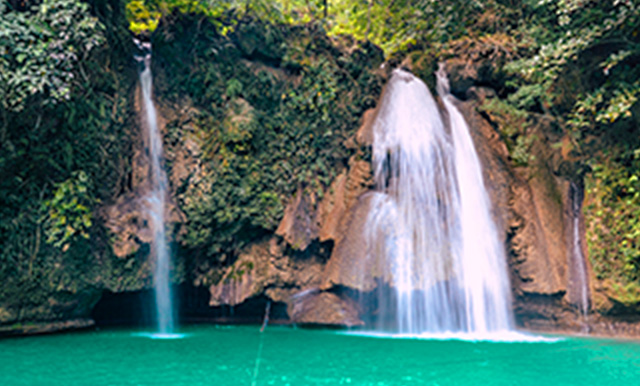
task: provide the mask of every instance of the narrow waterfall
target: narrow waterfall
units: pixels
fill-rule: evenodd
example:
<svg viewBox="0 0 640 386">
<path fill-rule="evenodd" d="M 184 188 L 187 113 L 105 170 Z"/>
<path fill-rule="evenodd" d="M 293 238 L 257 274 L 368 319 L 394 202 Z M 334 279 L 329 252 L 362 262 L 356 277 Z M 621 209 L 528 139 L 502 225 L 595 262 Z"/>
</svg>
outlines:
<svg viewBox="0 0 640 386">
<path fill-rule="evenodd" d="M 151 47 L 148 42 L 139 44 L 146 52 L 142 60 L 144 64 L 144 69 L 140 74 L 140 78 L 145 115 L 145 125 L 147 143 L 149 144 L 150 174 L 151 189 L 147 197 L 147 204 L 146 209 L 151 220 L 151 226 L 153 233 L 152 252 L 155 257 L 155 266 L 154 279 L 157 325 L 159 334 L 171 334 L 174 329 L 174 322 L 171 290 L 170 285 L 170 256 L 167 244 L 164 217 L 166 196 L 168 183 L 166 174 L 162 165 L 163 155 L 163 148 L 162 137 L 157 124 L 157 116 L 153 100 L 152 90 L 151 55 Z"/>
<path fill-rule="evenodd" d="M 449 117 L 454 146 L 456 171 L 460 195 L 460 217 L 462 246 L 461 257 L 461 264 L 467 321 L 467 331 L 486 332 L 511 329 L 512 325 L 510 286 L 507 272 L 505 248 L 498 234 L 497 228 L 491 213 L 491 203 L 484 182 L 481 165 L 467 124 L 463 116 L 453 103 L 454 98 L 449 91 L 449 81 L 442 65 L 437 74 L 437 88 Z"/>
<path fill-rule="evenodd" d="M 588 326 L 589 298 L 590 298 L 589 289 L 589 283 L 587 266 L 581 243 L 580 228 L 580 222 L 583 196 L 581 190 L 572 182 L 570 185 L 570 193 L 572 205 L 571 220 L 572 235 L 571 240 L 571 254 L 569 262 L 570 270 L 570 285 L 571 291 L 570 302 L 578 306 L 583 317 L 583 321 L 586 329 Z"/>
<path fill-rule="evenodd" d="M 382 278 L 389 290 L 379 292 L 378 305 L 382 320 L 393 320 L 378 324 L 379 330 L 409 334 L 459 332 L 468 333 L 487 333 L 510 330 L 512 326 L 509 289 L 504 250 L 491 216 L 491 207 L 484 185 L 480 164 L 465 121 L 453 104 L 448 91 L 448 82 L 443 71 L 438 71 L 438 86 L 450 124 L 446 124 L 436 102 L 424 83 L 408 72 L 398 69 L 393 72 L 382 97 L 374 123 L 373 166 L 377 192 L 373 197 L 366 229 L 369 259 L 385 267 L 386 276 Z"/>
</svg>

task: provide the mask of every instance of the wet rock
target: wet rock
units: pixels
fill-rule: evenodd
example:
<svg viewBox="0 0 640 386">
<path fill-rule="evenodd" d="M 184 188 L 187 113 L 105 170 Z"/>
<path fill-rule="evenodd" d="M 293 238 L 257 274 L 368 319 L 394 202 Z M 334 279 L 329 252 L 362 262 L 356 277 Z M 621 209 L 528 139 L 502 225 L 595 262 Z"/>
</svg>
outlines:
<svg viewBox="0 0 640 386">
<path fill-rule="evenodd" d="M 332 240 L 337 243 L 344 235 L 350 218 L 349 212 L 361 195 L 369 189 L 372 183 L 371 166 L 367 161 L 359 160 L 357 156 L 349 158 L 349 167 L 337 176 L 326 191 L 322 200 L 317 206 L 317 210 L 313 210 L 315 199 L 314 195 L 305 194 L 303 190 L 299 189 L 285 210 L 285 213 L 275 233 L 283 237 L 291 247 L 297 250 L 305 250 L 313 240 L 318 238 L 322 242 Z"/>
<path fill-rule="evenodd" d="M 452 57 L 445 61 L 445 67 L 450 79 L 451 93 L 463 99 L 467 91 L 473 86 L 483 86 L 490 85 L 495 89 L 502 89 L 505 80 L 504 65 L 514 56 L 517 51 L 516 45 L 510 36 L 497 34 L 476 39 L 459 39 L 450 49 Z"/>
<path fill-rule="evenodd" d="M 268 249 L 265 245 L 253 245 L 248 250 L 241 254 L 233 265 L 227 268 L 220 281 L 209 288 L 211 296 L 209 306 L 229 305 L 233 306 L 241 303 L 248 299 L 261 293 L 270 282 L 274 279 L 269 277 L 270 256 Z"/>
<path fill-rule="evenodd" d="M 82 318 L 80 319 L 72 319 L 52 322 L 20 323 L 8 326 L 0 326 L 0 336 L 29 335 L 44 334 L 62 331 L 84 329 L 89 328 L 95 325 L 94 321 L 91 319 Z"/>
<path fill-rule="evenodd" d="M 376 109 L 370 109 L 365 111 L 362 118 L 362 123 L 360 127 L 356 133 L 356 140 L 359 145 L 364 146 L 372 146 L 374 139 L 373 128 L 373 124 L 375 120 Z"/>
<path fill-rule="evenodd" d="M 334 179 L 318 208 L 318 219 L 320 226 L 319 237 L 321 241 L 325 241 L 332 240 L 337 243 L 343 238 L 351 215 L 350 211 L 357 202 L 360 196 L 367 191 L 368 191 L 372 184 L 372 178 L 371 167 L 369 163 L 359 159 L 355 156 L 349 160 L 349 167 L 348 171 L 344 171 Z"/>
<path fill-rule="evenodd" d="M 147 199 L 151 188 L 149 176 L 151 172 L 148 151 L 149 145 L 141 130 L 135 141 L 136 146 L 132 160 L 131 181 L 131 189 L 117 197 L 114 202 L 100 209 L 100 213 L 106 227 L 112 233 L 111 246 L 114 254 L 119 258 L 123 258 L 134 255 L 144 244 L 150 244 L 153 238 L 153 231 L 150 227 L 151 221 L 148 208 L 150 204 Z M 188 115 L 193 113 L 175 106 L 169 107 L 157 102 L 158 108 L 158 124 L 161 132 L 166 133 L 167 116 L 174 121 L 178 115 Z M 182 221 L 184 217 L 170 197 L 174 196 L 170 193 L 166 200 L 165 213 L 165 218 L 170 223 Z M 137 122 L 138 126 L 146 124 L 143 120 L 145 115 L 142 111 L 141 92 L 139 85 L 135 91 L 134 106 L 137 112 Z M 183 154 L 183 163 L 175 162 L 173 171 L 184 174 L 188 166 L 183 166 L 188 157 Z M 174 187 L 179 176 L 168 172 L 169 179 Z"/>
<path fill-rule="evenodd" d="M 112 232 L 112 250 L 117 257 L 122 258 L 135 254 L 140 248 L 142 244 L 147 244 L 151 243 L 153 237 L 153 233 L 149 226 L 150 222 L 149 216 L 142 211 L 139 197 L 133 195 L 121 196 L 116 204 L 106 208 L 104 216 L 106 220 L 104 225 Z"/>
<path fill-rule="evenodd" d="M 371 291 L 377 284 L 375 279 L 388 275 L 380 261 L 369 259 L 370 253 L 366 237 L 365 228 L 372 205 L 376 199 L 384 199 L 383 194 L 373 192 L 361 196 L 353 207 L 346 215 L 344 221 L 344 233 L 337 241 L 327 264 L 324 270 L 322 288 L 327 289 L 337 286 L 343 286 L 365 292 Z"/>
<path fill-rule="evenodd" d="M 325 292 L 320 292 L 303 295 L 289 307 L 292 322 L 302 324 L 311 324 L 334 325 L 351 327 L 365 324 L 360 318 L 355 303 L 351 300 L 347 298 L 344 299 L 333 293 Z"/>
<path fill-rule="evenodd" d="M 293 294 L 306 289 L 315 288 L 319 286 L 322 269 L 322 261 L 314 256 L 304 259 L 282 254 L 283 249 L 276 246 L 277 242 L 274 238 L 250 246 L 241 252 L 234 264 L 227 268 L 217 283 L 210 286 L 210 306 L 227 305 L 238 305 L 246 300 L 264 293 L 273 301 L 289 303 Z"/>
<path fill-rule="evenodd" d="M 0 324 L 8 323 L 14 320 L 16 320 L 17 315 L 16 317 L 15 313 L 8 309 L 0 307 Z"/>
<path fill-rule="evenodd" d="M 318 208 L 318 215 L 321 226 L 319 233 L 319 237 L 320 241 L 335 240 L 341 236 L 338 231 L 341 222 L 347 207 L 346 194 L 347 172 L 344 171 L 337 176 L 331 184 Z"/>
<path fill-rule="evenodd" d="M 276 231 L 277 235 L 282 236 L 295 250 L 304 250 L 308 247 L 312 240 L 316 238 L 318 234 L 318 229 L 314 214 L 312 201 L 313 197 L 306 195 L 302 189 L 299 188 L 292 200 L 287 206 L 283 217 Z"/>
<path fill-rule="evenodd" d="M 475 88 L 470 91 L 479 98 L 458 104 L 470 127 L 472 136 L 482 164 L 485 183 L 493 205 L 494 217 L 505 238 L 510 258 L 511 277 L 514 293 L 518 295 L 523 293 L 549 295 L 565 292 L 567 287 L 567 258 L 570 252 L 566 240 L 567 231 L 566 210 L 569 182 L 554 175 L 552 166 L 548 164 L 554 159 L 552 151 L 546 144 L 554 141 L 546 134 L 551 130 L 549 122 L 541 121 L 533 125 L 530 134 L 540 139 L 531 147 L 534 163 L 526 167 L 513 167 L 506 147 L 499 134 L 487 119 L 477 112 L 481 99 L 493 93 L 485 89 Z"/>
<path fill-rule="evenodd" d="M 323 269 L 322 261 L 313 257 L 302 259 L 298 257 L 282 255 L 284 249 L 277 247 L 277 242 L 275 238 L 251 246 L 246 249 L 232 266 L 228 268 L 218 283 L 210 286 L 210 306 L 230 305 L 235 306 L 265 294 L 272 301 L 286 303 L 290 320 L 296 323 L 351 326 L 362 324 L 354 302 L 347 298 L 343 299 L 332 293 L 321 293 L 319 288 Z"/>
</svg>

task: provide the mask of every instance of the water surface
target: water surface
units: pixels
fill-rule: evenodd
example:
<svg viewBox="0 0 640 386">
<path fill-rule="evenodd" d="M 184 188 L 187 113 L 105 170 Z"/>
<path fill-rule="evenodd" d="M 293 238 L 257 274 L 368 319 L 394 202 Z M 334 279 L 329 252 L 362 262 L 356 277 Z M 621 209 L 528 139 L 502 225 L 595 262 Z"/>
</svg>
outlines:
<svg viewBox="0 0 640 386">
<path fill-rule="evenodd" d="M 380 385 L 592 385 L 637 384 L 640 374 L 640 344 L 633 342 L 571 338 L 549 342 L 522 342 L 500 343 L 453 340 L 399 339 L 347 335 L 333 331 L 270 327 L 261 335 L 257 326 L 191 326 L 180 329 L 186 335 L 180 339 L 152 339 L 132 330 L 108 330 L 0 340 L 0 385 L 190 385 Z M 261 355 L 257 355 L 262 343 Z"/>
</svg>

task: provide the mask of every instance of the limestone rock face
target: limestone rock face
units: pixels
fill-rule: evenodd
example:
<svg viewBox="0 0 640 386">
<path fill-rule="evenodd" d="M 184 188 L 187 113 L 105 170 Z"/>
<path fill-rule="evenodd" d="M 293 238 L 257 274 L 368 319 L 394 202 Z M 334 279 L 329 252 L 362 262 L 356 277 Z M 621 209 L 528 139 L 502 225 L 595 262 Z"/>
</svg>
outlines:
<svg viewBox="0 0 640 386">
<path fill-rule="evenodd" d="M 490 89 L 472 87 L 464 93 L 471 99 L 458 105 L 470 125 L 476 146 L 484 167 L 485 181 L 494 205 L 494 214 L 506 237 L 505 242 L 508 254 L 515 313 L 519 324 L 529 328 L 543 328 L 549 330 L 556 326 L 563 329 L 578 330 L 582 322 L 577 323 L 575 303 L 580 289 L 575 282 L 575 266 L 572 248 L 573 224 L 572 201 L 569 193 L 575 167 L 567 152 L 553 148 L 549 144 L 562 143 L 563 139 L 558 137 L 552 120 L 544 116 L 532 114 L 526 118 L 527 136 L 534 139 L 529 148 L 529 161 L 527 165 L 517 166 L 510 160 L 508 151 L 498 133 L 501 122 L 481 107 L 488 99 L 495 98 L 495 92 Z"/>
<path fill-rule="evenodd" d="M 322 261 L 316 257 L 300 258 L 284 254 L 284 250 L 275 237 L 252 245 L 243 250 L 235 262 L 225 270 L 218 282 L 210 286 L 211 297 L 210 306 L 227 305 L 237 305 L 252 297 L 265 293 L 274 301 L 289 303 L 295 293 L 319 287 Z"/>
<path fill-rule="evenodd" d="M 202 141 L 197 132 L 196 122 L 197 116 L 201 113 L 193 105 L 192 101 L 187 98 L 183 98 L 177 102 L 172 103 L 163 99 L 157 99 L 156 105 L 159 115 L 163 117 L 163 122 L 169 122 L 171 127 L 162 126 L 166 137 L 164 145 L 164 154 L 166 161 L 167 176 L 170 183 L 171 197 L 175 197 L 177 192 L 186 186 L 198 184 L 206 173 L 206 168 L 203 161 Z M 172 222 L 185 221 L 185 216 L 177 211 L 177 205 L 175 210 L 168 219 Z M 245 102 L 240 102 L 236 105 L 243 112 L 250 112 L 250 106 Z M 242 120 L 230 116 L 228 121 L 240 125 Z"/>
<path fill-rule="evenodd" d="M 342 298 L 333 293 L 325 292 L 321 292 L 302 296 L 297 300 L 290 307 L 291 320 L 296 323 L 303 324 L 316 324 L 345 326 L 350 327 L 362 325 L 364 324 L 360 317 L 355 303 L 350 298 Z"/>
<path fill-rule="evenodd" d="M 569 289 L 568 264 L 571 251 L 567 242 L 569 235 L 569 180 L 559 172 L 563 164 L 562 154 L 553 150 L 547 145 L 560 139 L 553 137 L 553 123 L 543 117 L 534 116 L 530 117 L 531 135 L 536 139 L 530 148 L 532 155 L 530 165 L 515 167 L 507 147 L 490 116 L 481 114 L 480 109 L 485 99 L 495 97 L 495 91 L 485 88 L 468 87 L 473 84 L 459 85 L 464 94 L 471 98 L 467 101 L 461 101 L 456 104 L 462 112 L 470 127 L 471 133 L 483 167 L 484 179 L 493 205 L 492 212 L 504 243 L 509 265 L 512 288 L 518 311 L 521 315 L 536 315 L 544 319 L 556 311 L 540 312 L 544 305 L 531 299 L 547 297 L 567 310 L 567 299 L 563 298 Z M 329 291 L 335 288 L 347 287 L 362 292 L 372 291 L 379 282 L 390 283 L 387 272 L 376 261 L 370 261 L 367 242 L 363 231 L 373 198 L 380 194 L 364 188 L 352 205 L 332 204 L 333 221 L 327 222 L 329 230 L 321 229 L 320 236 L 335 241 L 334 249 L 324 271 L 322 290 Z M 337 177 L 332 188 L 336 197 L 342 196 L 348 174 L 344 173 Z M 359 138 L 367 138 L 365 124 L 358 133 Z M 451 68 L 458 64 L 454 62 L 446 65 Z M 478 68 L 471 77 L 477 77 Z M 369 144 L 365 139 L 362 144 Z"/>
<path fill-rule="evenodd" d="M 330 259 L 325 267 L 322 288 L 329 289 L 335 286 L 343 286 L 365 292 L 373 290 L 377 285 L 374 279 L 389 276 L 379 264 L 379 261 L 370 261 L 369 256 L 368 245 L 365 232 L 365 227 L 373 200 L 383 194 L 371 192 L 361 196 L 351 210 L 345 213 L 342 220 L 345 224 L 342 236 L 337 240 Z"/>
<path fill-rule="evenodd" d="M 293 199 L 286 208 L 284 215 L 276 231 L 277 235 L 282 236 L 295 250 L 304 250 L 308 247 L 312 240 L 316 238 L 318 233 L 318 229 L 312 208 L 314 197 L 306 195 L 300 188 Z"/>
<path fill-rule="evenodd" d="M 495 36 L 476 39 L 461 39 L 451 48 L 455 56 L 445 62 L 450 81 L 451 92 L 458 97 L 465 97 L 466 92 L 473 86 L 490 85 L 497 89 L 501 87 L 504 81 L 504 74 L 503 69 L 508 60 L 513 57 L 517 49 L 511 38 L 503 35 L 493 35 Z"/>
<path fill-rule="evenodd" d="M 113 254 L 119 259 L 125 261 L 129 276 L 125 278 L 109 276 L 108 271 L 106 277 L 102 278 L 104 287 L 115 292 L 138 290 L 151 287 L 153 263 L 149 258 L 149 248 L 152 242 L 153 232 L 150 226 L 152 222 L 150 217 L 148 195 L 151 189 L 149 176 L 151 172 L 147 150 L 149 146 L 142 130 L 138 130 L 138 134 L 134 141 L 133 156 L 131 160 L 131 182 L 129 190 L 117 197 L 113 203 L 100 209 L 100 215 L 111 236 L 110 244 Z M 155 101 L 158 112 L 158 123 L 160 131 L 166 135 L 166 126 L 167 118 L 178 121 L 177 116 L 188 116 L 191 112 L 180 106 L 166 106 L 160 101 Z M 187 165 L 189 157 L 182 152 L 171 164 L 175 166 L 167 176 L 173 189 L 178 185 L 178 181 L 191 165 Z M 173 194 L 169 193 L 166 200 L 165 217 L 169 223 L 175 223 L 184 220 L 184 216 L 172 200 Z M 140 86 L 134 92 L 134 107 L 137 114 L 136 126 L 140 127 L 144 126 Z"/>
<path fill-rule="evenodd" d="M 250 299 L 264 294 L 272 301 L 286 303 L 290 320 L 295 323 L 352 326 L 362 324 L 354 302 L 347 298 L 343 298 L 335 294 L 319 291 L 323 269 L 323 262 L 315 257 L 305 257 L 284 255 L 284 248 L 275 237 L 260 243 L 252 245 L 243 251 L 234 264 L 227 268 L 218 283 L 210 286 L 210 306 L 231 305 L 238 305 Z"/>
<path fill-rule="evenodd" d="M 488 121 L 477 112 L 480 100 L 476 99 L 465 102 L 459 102 L 457 107 L 462 111 L 470 127 L 477 151 L 482 163 L 485 182 L 493 204 L 494 217 L 503 236 L 510 256 L 511 278 L 515 295 L 531 294 L 550 295 L 565 292 L 567 287 L 567 260 L 570 252 L 567 245 L 566 210 L 569 182 L 553 174 L 553 168 L 549 163 L 552 156 L 545 144 L 553 140 L 545 137 L 549 125 L 542 122 L 534 126 L 535 136 L 540 139 L 534 143 L 531 150 L 533 155 L 534 164 L 527 167 L 510 167 L 508 151 L 498 134 Z M 488 92 L 472 90 L 475 94 Z"/>
<path fill-rule="evenodd" d="M 328 190 L 328 194 L 320 203 L 318 210 L 319 221 L 322 225 L 319 231 L 319 235 L 320 241 L 334 240 L 340 237 L 339 231 L 341 219 L 345 212 L 347 207 L 346 196 L 346 189 L 348 175 L 346 171 L 342 171 L 331 184 Z"/>
<path fill-rule="evenodd" d="M 531 168 L 513 168 L 509 159 L 509 152 L 499 134 L 487 119 L 478 113 L 479 99 L 474 99 L 457 105 L 467 120 L 482 164 L 485 182 L 493 205 L 492 210 L 510 259 L 511 275 L 514 293 L 518 295 L 528 294 L 551 295 L 567 292 L 567 259 L 569 252 L 567 248 L 566 209 L 569 182 L 553 174 L 543 137 L 549 128 L 542 123 L 538 124 L 536 134 L 541 140 L 532 147 L 536 162 Z M 326 238 L 332 238 L 336 243 L 325 270 L 322 288 L 327 289 L 337 286 L 343 286 L 366 292 L 374 289 L 376 277 L 388 282 L 385 271 L 375 262 L 367 260 L 367 244 L 364 238 L 364 226 L 366 222 L 372 197 L 381 193 L 368 193 L 364 190 L 350 210 L 341 209 L 341 219 L 338 223 L 344 224 L 342 231 L 335 233 L 326 232 Z M 336 179 L 335 190 L 339 195 L 344 188 L 345 174 Z M 474 94 L 491 95 L 491 91 L 486 89 L 474 89 Z"/>
<path fill-rule="evenodd" d="M 357 205 L 359 199 L 362 194 L 369 190 L 372 183 L 372 178 L 371 167 L 369 163 L 359 159 L 355 156 L 349 160 L 349 169 L 339 174 L 330 186 L 324 199 L 319 205 L 318 212 L 318 221 L 320 225 L 319 237 L 321 241 L 333 240 L 336 244 L 345 236 L 348 229 L 354 206 Z"/>
<path fill-rule="evenodd" d="M 369 270 L 364 259 L 365 246 L 362 237 L 362 227 L 367 218 L 368 201 L 366 193 L 371 187 L 371 170 L 369 163 L 355 155 L 349 160 L 347 169 L 338 174 L 318 204 L 314 195 L 305 194 L 304 190 L 299 189 L 288 205 L 276 232 L 282 239 L 274 238 L 247 247 L 239 256 L 233 265 L 227 268 L 218 282 L 210 287 L 210 306 L 237 305 L 249 299 L 263 294 L 272 300 L 287 304 L 289 315 L 292 322 L 305 324 L 362 325 L 354 301 L 346 296 L 324 291 L 340 285 L 367 290 L 374 287 L 373 278 L 381 275 L 381 271 L 373 276 L 366 286 L 360 286 L 358 278 L 348 276 L 351 271 L 342 264 L 359 264 L 363 272 Z M 343 256 L 337 258 L 331 257 L 328 263 L 314 252 L 312 246 L 319 243 L 334 242 L 333 255 L 337 252 Z"/>
<path fill-rule="evenodd" d="M 374 138 L 372 125 L 375 119 L 376 109 L 370 109 L 365 111 L 363 115 L 361 127 L 358 130 L 356 134 L 356 139 L 357 143 L 363 146 L 372 146 Z"/>
<path fill-rule="evenodd" d="M 530 180 L 528 186 L 514 185 L 512 189 L 515 220 L 511 223 L 515 232 L 512 242 L 512 253 L 517 257 L 513 267 L 519 281 L 515 294 L 534 294 L 551 295 L 565 292 L 567 287 L 567 264 L 570 251 L 567 247 L 566 240 L 569 230 L 565 228 L 563 198 L 568 188 L 568 181 L 559 181 L 555 178 L 544 179 L 551 176 L 540 176 Z"/>
<path fill-rule="evenodd" d="M 141 209 L 142 205 L 138 197 L 132 194 L 127 196 L 121 196 L 115 204 L 105 209 L 106 225 L 113 235 L 112 248 L 116 256 L 120 258 L 124 258 L 132 255 L 138 251 L 142 244 L 149 244 L 152 240 L 152 231 L 147 225 L 150 220 Z"/>
<path fill-rule="evenodd" d="M 149 244 L 152 239 L 152 231 L 149 227 L 150 219 L 145 215 L 143 198 L 147 195 L 150 189 L 150 185 L 148 177 L 150 172 L 150 162 L 146 150 L 149 145 L 144 137 L 142 130 L 138 130 L 134 141 L 135 145 L 131 162 L 131 190 L 119 196 L 113 204 L 102 209 L 106 227 L 113 234 L 112 248 L 115 255 L 120 258 L 132 255 L 137 252 L 142 244 Z M 136 123 L 140 125 L 145 124 L 141 98 L 141 89 L 138 85 L 134 94 L 134 108 L 137 113 Z"/>
</svg>

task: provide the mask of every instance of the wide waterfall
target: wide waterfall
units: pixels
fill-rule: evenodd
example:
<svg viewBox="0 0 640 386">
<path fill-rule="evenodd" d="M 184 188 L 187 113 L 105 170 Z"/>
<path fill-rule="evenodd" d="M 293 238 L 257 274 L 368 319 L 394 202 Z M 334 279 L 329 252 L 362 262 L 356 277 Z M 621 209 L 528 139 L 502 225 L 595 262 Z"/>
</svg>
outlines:
<svg viewBox="0 0 640 386">
<path fill-rule="evenodd" d="M 442 333 L 453 332 L 482 334 L 510 330 L 513 324 L 510 309 L 510 291 L 504 249 L 491 214 L 491 204 L 484 185 L 481 166 L 465 120 L 454 105 L 444 70 L 438 71 L 438 88 L 444 107 L 442 112 L 425 84 L 407 71 L 397 69 L 393 73 L 382 97 L 374 123 L 373 166 L 377 192 L 373 197 L 366 229 L 369 259 L 385 267 L 386 275 L 382 280 L 388 289 L 379 291 L 379 330 L 405 334 Z"/>
<path fill-rule="evenodd" d="M 140 78 L 145 115 L 144 127 L 149 148 L 151 189 L 146 198 L 147 202 L 146 209 L 151 220 L 151 226 L 153 233 L 152 252 L 155 257 L 155 270 L 154 274 L 155 288 L 156 314 L 158 330 L 159 334 L 170 335 L 174 329 L 174 322 L 171 290 L 170 285 L 170 255 L 167 244 L 164 218 L 167 189 L 168 184 L 167 177 L 162 165 L 163 155 L 163 148 L 162 137 L 157 124 L 157 117 L 152 94 L 152 83 L 150 44 L 142 42 L 141 46 L 147 51 L 142 59 L 145 68 L 140 74 Z"/>
</svg>

